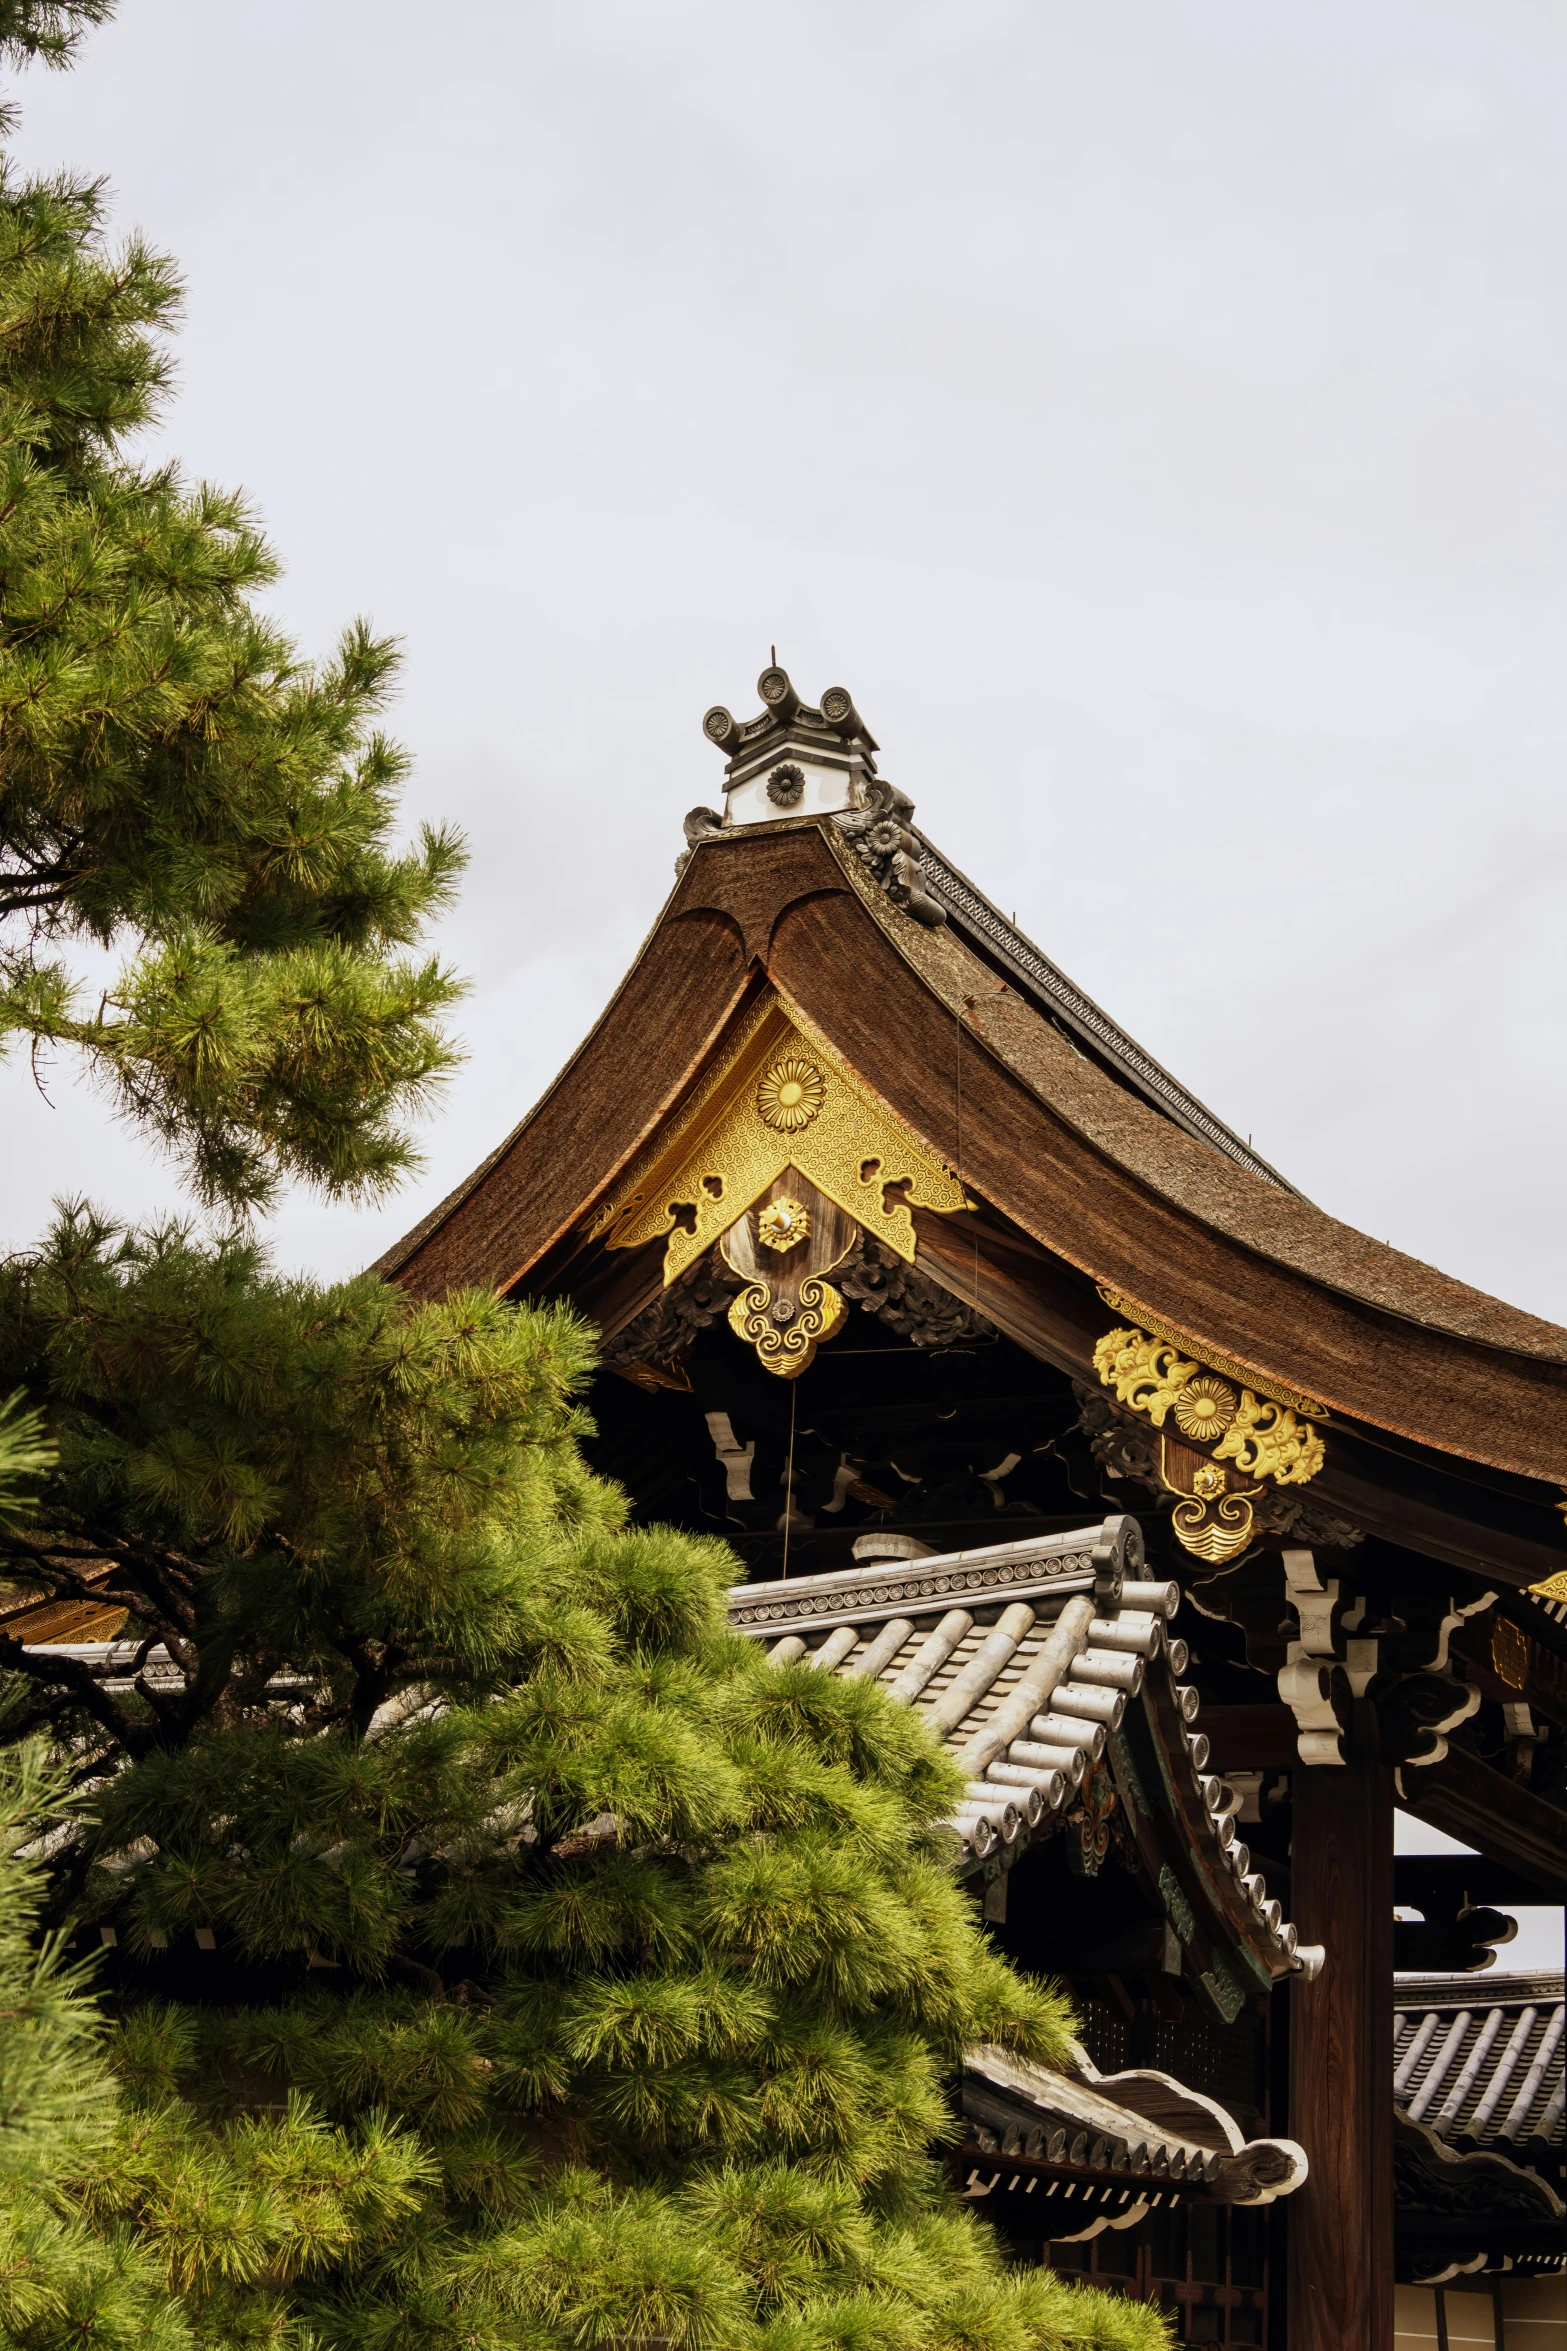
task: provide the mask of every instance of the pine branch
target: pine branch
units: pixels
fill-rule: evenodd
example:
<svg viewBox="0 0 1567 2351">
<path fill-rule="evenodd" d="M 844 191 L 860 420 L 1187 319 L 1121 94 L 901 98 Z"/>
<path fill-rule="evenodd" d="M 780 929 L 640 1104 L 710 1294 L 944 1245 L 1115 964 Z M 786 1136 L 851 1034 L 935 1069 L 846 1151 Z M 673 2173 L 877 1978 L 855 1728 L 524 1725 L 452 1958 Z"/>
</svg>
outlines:
<svg viewBox="0 0 1567 2351">
<path fill-rule="evenodd" d="M 66 1692 L 78 1707 L 110 1735 L 125 1754 L 134 1760 L 149 1754 L 157 1742 L 153 1733 L 118 1706 L 99 1684 L 91 1668 L 82 1661 L 58 1655 L 49 1661 L 41 1651 L 28 1651 L 19 1639 L 0 1630 L 0 1667 L 19 1674 L 38 1685 Z"/>
<path fill-rule="evenodd" d="M 114 12 L 115 0 L 0 0 L 0 53 L 15 64 L 34 59 L 55 68 L 70 64 L 86 31 L 108 21 Z"/>
</svg>

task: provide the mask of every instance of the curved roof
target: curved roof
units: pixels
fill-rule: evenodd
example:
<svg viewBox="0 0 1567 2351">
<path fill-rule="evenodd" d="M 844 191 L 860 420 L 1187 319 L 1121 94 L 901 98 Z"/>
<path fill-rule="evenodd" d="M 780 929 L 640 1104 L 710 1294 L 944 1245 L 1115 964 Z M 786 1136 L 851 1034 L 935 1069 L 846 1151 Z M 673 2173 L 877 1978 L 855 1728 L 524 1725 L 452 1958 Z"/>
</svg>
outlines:
<svg viewBox="0 0 1567 2351">
<path fill-rule="evenodd" d="M 1348 1227 L 1182 1123 L 1081 1046 L 1036 989 L 1027 994 L 976 930 L 916 921 L 880 888 L 828 817 L 738 827 L 700 839 L 635 963 L 601 1020 L 535 1109 L 476 1174 L 382 1261 L 380 1269 L 423 1295 L 471 1282 L 502 1290 L 543 1281 L 579 1245 L 594 1206 L 695 1084 L 735 1017 L 768 983 L 893 1112 L 959 1170 L 984 1215 L 1000 1220 L 1058 1283 L 1042 1325 L 1013 1335 L 1082 1374 L 1107 1320 L 1096 1284 L 1143 1303 L 1192 1345 L 1311 1395 L 1375 1442 L 1483 1468 L 1505 1504 L 1547 1500 L 1507 1481 L 1567 1481 L 1567 1331 L 1496 1300 Z M 977 1243 L 951 1219 L 921 1220 L 931 1270 Z M 1009 1317 L 992 1290 L 981 1304 L 1006 1329 Z"/>
<path fill-rule="evenodd" d="M 1241 1166 L 1292 1193 L 1297 1189 L 1195 1097 L 1072 981 L 921 833 L 918 837 L 922 883 L 956 933 L 984 959 L 997 963 L 1011 984 L 1078 1043 L 1114 1079 L 1187 1132 L 1204 1141 Z"/>
<path fill-rule="evenodd" d="M 1395 2099 L 1410 2120 L 1426 2124 L 1438 2137 L 1460 2148 L 1495 2147 L 1506 2153 L 1535 2141 L 1562 2142 L 1564 2124 L 1564 2027 L 1567 2023 L 1563 1976 L 1486 1976 L 1482 1982 L 1407 1979 L 1396 1986 Z"/>
<path fill-rule="evenodd" d="M 1261 2206 L 1293 2193 L 1309 2175 L 1305 2151 L 1292 2139 L 1269 2137 L 1248 2141 L 1223 2108 L 1165 2073 L 1143 2068 L 1104 2077 L 1081 2052 L 1074 2072 L 1046 2068 L 988 2044 L 964 2052 L 961 2088 L 964 2156 L 1001 2155 L 1005 2170 L 1020 2166 L 1030 2187 L 1043 2186 L 1042 2205 L 1060 2183 L 1052 2174 L 1107 2181 L 1117 2194 L 1121 2212 L 1101 2211 L 1082 2228 L 1056 2214 L 1049 2225 L 1051 2236 L 1083 2238 L 1109 2225 L 1128 2226 L 1173 2188 L 1205 2194 L 1213 2202 Z M 973 2170 L 966 2188 L 971 2197 L 990 2194 L 1004 2175 Z"/>
<path fill-rule="evenodd" d="M 1143 1581 L 1144 1545 L 1136 1519 L 1124 1515 L 1087 1528 L 965 1552 L 881 1559 L 828 1573 L 737 1585 L 729 1595 L 734 1628 L 768 1643 L 771 1662 L 877 1681 L 918 1713 L 969 1773 L 967 1800 L 951 1822 L 969 1870 L 993 1856 L 1004 1866 L 1096 1795 L 1094 1773 L 1102 1773 L 1104 1804 L 1118 1803 L 1201 1992 L 1223 2022 L 1280 1976 L 1320 1966 L 1321 1952 L 1301 1948 L 1235 1829 L 1241 1798 L 1207 1768 L 1208 1741 L 1196 1726 L 1197 1692 L 1181 1682 L 1187 1646 L 1165 1636 L 1180 1590 L 1174 1583 Z"/>
</svg>

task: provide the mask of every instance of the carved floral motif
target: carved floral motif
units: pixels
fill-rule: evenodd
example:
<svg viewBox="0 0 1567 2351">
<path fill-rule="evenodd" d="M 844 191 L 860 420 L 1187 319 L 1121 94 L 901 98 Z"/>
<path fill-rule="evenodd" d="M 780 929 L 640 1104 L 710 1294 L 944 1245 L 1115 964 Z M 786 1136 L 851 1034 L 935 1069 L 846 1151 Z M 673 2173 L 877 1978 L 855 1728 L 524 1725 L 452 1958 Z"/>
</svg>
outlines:
<svg viewBox="0 0 1567 2351">
<path fill-rule="evenodd" d="M 757 1239 L 762 1246 L 779 1253 L 789 1252 L 809 1237 L 812 1227 L 811 1211 L 801 1202 L 789 1195 L 784 1195 L 769 1203 L 757 1215 Z"/>
<path fill-rule="evenodd" d="M 826 1081 L 813 1062 L 788 1057 L 775 1064 L 759 1081 L 756 1097 L 757 1112 L 765 1124 L 776 1131 L 793 1134 L 804 1130 L 819 1113 L 826 1094 Z"/>
<path fill-rule="evenodd" d="M 1175 1418 L 1182 1434 L 1198 1443 L 1212 1442 L 1228 1429 L 1235 1416 L 1237 1401 L 1235 1392 L 1227 1383 L 1204 1373 L 1187 1381 L 1174 1403 Z"/>
<path fill-rule="evenodd" d="M 1279 1485 L 1304 1484 L 1317 1474 L 1326 1456 L 1322 1437 L 1316 1430 L 1298 1421 L 1290 1407 L 1258 1399 L 1245 1389 L 1231 1426 L 1215 1450 L 1217 1460 L 1233 1460 L 1243 1475 L 1270 1478 Z"/>
<path fill-rule="evenodd" d="M 1183 1358 L 1171 1343 L 1141 1330 L 1115 1329 L 1097 1343 L 1093 1360 L 1103 1385 L 1113 1388 L 1119 1401 L 1144 1414 L 1160 1429 L 1172 1410 L 1184 1435 L 1199 1442 L 1209 1429 L 1220 1437 L 1214 1458 L 1233 1461 L 1244 1476 L 1269 1478 L 1280 1484 L 1305 1483 L 1320 1470 L 1326 1454 L 1320 1432 L 1299 1420 L 1291 1406 L 1258 1397 L 1248 1388 L 1241 1388 L 1238 1405 L 1228 1383 L 1203 1373 L 1201 1365 Z"/>
<path fill-rule="evenodd" d="M 939 927 L 947 921 L 946 909 L 925 886 L 919 838 L 912 829 L 913 804 L 909 797 L 880 778 L 871 778 L 866 787 L 866 807 L 837 815 L 836 823 L 856 855 L 891 900 L 927 927 Z"/>
<path fill-rule="evenodd" d="M 1237 1559 L 1257 1533 L 1257 1503 L 1269 1481 L 1275 1487 L 1305 1484 L 1321 1469 L 1326 1453 L 1321 1433 L 1280 1397 L 1258 1397 L 1250 1387 L 1224 1378 L 1183 1355 L 1171 1337 L 1122 1326 L 1104 1335 L 1095 1347 L 1094 1363 L 1102 1384 L 1126 1407 L 1143 1415 L 1160 1431 L 1159 1483 L 1177 1497 L 1172 1514 L 1173 1529 L 1186 1549 L 1212 1567 Z M 1171 1418 L 1185 1443 L 1171 1449 L 1166 1420 Z M 1186 1447 L 1212 1448 L 1200 1456 Z M 1222 1464 L 1234 1463 L 1233 1478 Z"/>
<path fill-rule="evenodd" d="M 886 1327 L 918 1348 L 938 1348 L 974 1340 L 995 1338 L 995 1327 L 981 1313 L 873 1236 L 865 1233 L 837 1280 L 850 1301 L 875 1315 Z"/>
<path fill-rule="evenodd" d="M 1103 1385 L 1113 1388 L 1119 1402 L 1147 1414 L 1155 1427 L 1160 1429 L 1187 1381 L 1196 1376 L 1200 1366 L 1182 1359 L 1176 1347 L 1139 1330 L 1116 1329 L 1102 1337 L 1094 1349 L 1094 1365 Z"/>
</svg>

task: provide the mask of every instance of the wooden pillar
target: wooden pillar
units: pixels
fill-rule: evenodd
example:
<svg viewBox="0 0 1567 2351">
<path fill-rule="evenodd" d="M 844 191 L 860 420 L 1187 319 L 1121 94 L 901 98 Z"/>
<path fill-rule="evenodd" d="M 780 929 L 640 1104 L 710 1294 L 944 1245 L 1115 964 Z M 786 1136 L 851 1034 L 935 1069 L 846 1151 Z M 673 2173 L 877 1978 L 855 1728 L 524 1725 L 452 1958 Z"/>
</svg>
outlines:
<svg viewBox="0 0 1567 2351">
<path fill-rule="evenodd" d="M 1380 1761 L 1375 1713 L 1363 1699 L 1355 1705 L 1344 1766 L 1295 1766 L 1291 1906 L 1303 1942 L 1324 1944 L 1327 1963 L 1315 1983 L 1295 1982 L 1290 1993 L 1290 2132 L 1307 2150 L 1311 2174 L 1289 2205 L 1288 2343 L 1291 2351 L 1393 2351 L 1392 2000 L 1393 1937 L 1392 1774 Z"/>
</svg>

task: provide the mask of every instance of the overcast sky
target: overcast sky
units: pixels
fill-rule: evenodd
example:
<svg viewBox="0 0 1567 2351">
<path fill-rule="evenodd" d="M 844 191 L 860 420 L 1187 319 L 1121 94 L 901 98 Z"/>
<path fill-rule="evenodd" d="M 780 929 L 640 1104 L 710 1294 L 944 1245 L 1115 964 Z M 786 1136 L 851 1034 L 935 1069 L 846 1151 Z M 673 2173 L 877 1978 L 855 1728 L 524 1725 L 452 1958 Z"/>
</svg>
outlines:
<svg viewBox="0 0 1567 2351">
<path fill-rule="evenodd" d="M 164 439 L 192 468 L 253 494 L 288 565 L 278 607 L 312 650 L 359 610 L 407 642 L 398 727 L 417 761 L 409 810 L 458 820 L 475 861 L 445 948 L 472 976 L 468 1067 L 429 1137 L 427 1174 L 372 1216 L 292 1199 L 274 1227 L 286 1262 L 348 1271 L 409 1225 L 517 1119 L 599 1011 L 663 898 L 688 807 L 720 796 L 721 760 L 698 733 L 713 700 L 749 716 L 770 643 L 806 693 L 848 684 L 927 829 L 1083 986 L 1325 1208 L 1514 1301 L 1567 1321 L 1567 1232 L 1559 1164 L 1567 1137 L 1567 684 L 1561 649 L 1567 589 L 1567 14 L 1542 0 L 1137 4 L 763 0 L 475 0 L 445 13 L 407 0 L 128 0 L 72 76 L 23 76 L 22 158 L 108 174 L 122 219 L 180 257 L 190 286 L 179 390 Z M 27 1240 L 60 1190 L 146 1210 L 170 1203 L 168 1174 L 59 1074 L 47 1109 L 13 1070 L 2 1237 Z"/>
</svg>

